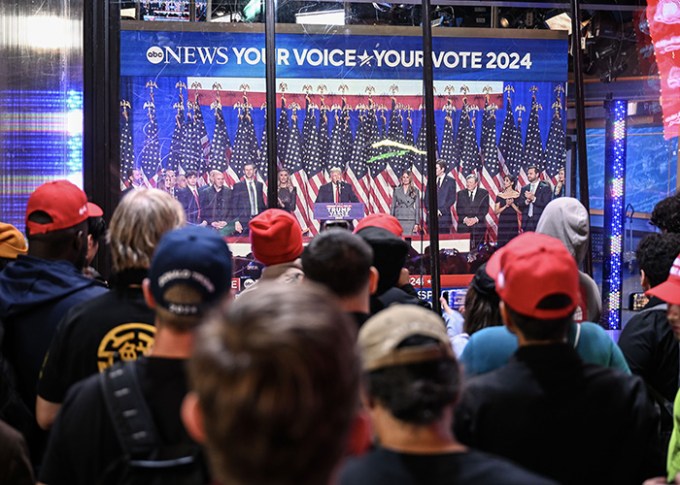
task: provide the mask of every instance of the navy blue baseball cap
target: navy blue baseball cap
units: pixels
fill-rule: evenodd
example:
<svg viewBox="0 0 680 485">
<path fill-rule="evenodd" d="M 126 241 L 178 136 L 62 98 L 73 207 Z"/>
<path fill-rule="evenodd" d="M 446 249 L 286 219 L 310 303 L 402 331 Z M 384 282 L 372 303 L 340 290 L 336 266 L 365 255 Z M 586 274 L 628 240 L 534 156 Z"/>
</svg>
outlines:
<svg viewBox="0 0 680 485">
<path fill-rule="evenodd" d="M 187 226 L 167 233 L 161 238 L 153 257 L 149 274 L 151 292 L 158 306 L 175 315 L 186 317 L 196 317 L 201 315 L 212 305 L 228 293 L 231 287 L 232 265 L 232 255 L 227 244 L 217 232 L 200 226 Z M 183 285 L 182 289 L 174 288 L 178 284 Z"/>
</svg>

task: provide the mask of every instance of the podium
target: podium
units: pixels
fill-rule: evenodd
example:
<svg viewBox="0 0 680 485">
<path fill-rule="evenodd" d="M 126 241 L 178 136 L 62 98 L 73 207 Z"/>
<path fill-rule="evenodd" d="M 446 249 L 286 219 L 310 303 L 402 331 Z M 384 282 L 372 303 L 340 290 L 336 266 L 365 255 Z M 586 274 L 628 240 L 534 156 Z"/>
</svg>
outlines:
<svg viewBox="0 0 680 485">
<path fill-rule="evenodd" d="M 365 207 L 363 203 L 315 203 L 313 212 L 314 218 L 321 221 L 334 220 L 347 220 L 362 219 L 365 214 Z"/>
</svg>

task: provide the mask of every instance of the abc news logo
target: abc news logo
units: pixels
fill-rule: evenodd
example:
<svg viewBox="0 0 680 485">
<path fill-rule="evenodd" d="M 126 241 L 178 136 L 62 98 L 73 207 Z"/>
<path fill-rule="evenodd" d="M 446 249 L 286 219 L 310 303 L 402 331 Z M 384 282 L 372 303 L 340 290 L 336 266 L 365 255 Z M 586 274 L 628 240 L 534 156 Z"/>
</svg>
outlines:
<svg viewBox="0 0 680 485">
<path fill-rule="evenodd" d="M 157 46 L 153 46 L 148 49 L 146 53 L 146 57 L 149 62 L 153 64 L 158 64 L 164 61 L 165 56 L 163 50 Z"/>
</svg>

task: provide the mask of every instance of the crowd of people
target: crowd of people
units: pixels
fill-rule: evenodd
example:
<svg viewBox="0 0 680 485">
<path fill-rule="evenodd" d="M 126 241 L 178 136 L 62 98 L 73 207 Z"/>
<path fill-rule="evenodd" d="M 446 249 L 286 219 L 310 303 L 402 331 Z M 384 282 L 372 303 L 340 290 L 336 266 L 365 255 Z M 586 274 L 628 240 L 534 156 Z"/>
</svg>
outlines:
<svg viewBox="0 0 680 485">
<path fill-rule="evenodd" d="M 662 231 L 643 238 L 636 251 L 642 286 L 651 299 L 627 324 L 617 344 L 598 324 L 602 300 L 593 278 L 579 270 L 589 239 L 588 213 L 578 200 L 561 196 L 539 208 L 540 186 L 524 195 L 527 207 L 536 204 L 524 231 L 495 251 L 473 276 L 461 314 L 445 303 L 442 317 L 411 287 L 405 265 L 409 247 L 403 238 L 403 224 L 393 216 L 379 213 L 362 219 L 354 230 L 326 229 L 304 246 L 301 227 L 289 211 L 261 206 L 252 172 L 230 196 L 251 208 L 229 221 L 223 215 L 207 224 L 191 224 L 186 198 L 212 201 L 201 207 L 219 209 L 218 173 L 213 178 L 210 195 L 191 192 L 193 174 L 187 172 L 181 198 L 162 190 L 128 190 L 105 226 L 103 212 L 78 187 L 64 180 L 45 183 L 32 192 L 26 210 L 26 237 L 8 223 L 0 226 L 0 483 L 53 485 L 109 483 L 256 484 L 643 484 L 680 483 L 680 239 L 676 196 L 657 203 L 651 221 Z M 260 281 L 236 296 L 232 289 L 232 255 L 222 231 L 229 223 L 234 231 L 249 234 L 253 256 L 265 266 Z M 96 250 L 107 243 L 113 268 L 108 282 L 90 267 Z M 515 211 L 511 179 L 504 203 Z M 329 186 L 329 197 L 342 198 L 342 186 Z M 409 197 L 409 179 L 403 177 L 403 197 Z"/>
</svg>

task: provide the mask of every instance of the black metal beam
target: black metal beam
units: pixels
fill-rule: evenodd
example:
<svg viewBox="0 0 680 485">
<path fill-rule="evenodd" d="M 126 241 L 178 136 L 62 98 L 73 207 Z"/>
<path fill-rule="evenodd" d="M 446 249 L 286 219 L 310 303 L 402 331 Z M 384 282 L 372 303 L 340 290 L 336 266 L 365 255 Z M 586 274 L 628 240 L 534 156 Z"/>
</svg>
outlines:
<svg viewBox="0 0 680 485">
<path fill-rule="evenodd" d="M 109 221 L 120 197 L 119 117 L 119 62 L 120 11 L 118 2 L 108 2 L 87 1 L 82 3 L 84 11 L 83 24 L 84 45 L 83 60 L 83 166 L 84 189 L 93 201 L 102 207 L 105 219 Z M 97 257 L 97 267 L 106 278 L 110 257 L 108 253 L 102 246 Z"/>
<path fill-rule="evenodd" d="M 439 299 L 440 292 L 439 235 L 438 226 L 437 201 L 436 180 L 435 164 L 436 160 L 436 148 L 434 112 L 434 98 L 432 48 L 431 7 L 430 0 L 422 0 L 423 58 L 423 82 L 424 96 L 427 151 L 427 163 L 428 191 L 427 195 L 430 210 L 428 214 L 430 242 L 431 265 L 430 263 L 433 308 L 438 313 L 442 312 Z"/>
<path fill-rule="evenodd" d="M 587 159 L 585 110 L 584 101 L 585 97 L 583 79 L 581 36 L 580 5 L 578 0 L 571 0 L 572 42 L 571 46 L 573 59 L 576 119 L 576 139 L 578 159 L 579 185 L 580 200 L 588 211 L 590 210 L 589 202 L 588 169 Z M 584 263 L 584 271 L 589 274 L 592 274 L 592 252 L 588 249 Z M 591 240 L 588 245 L 592 247 Z"/>
<path fill-rule="evenodd" d="M 267 188 L 268 206 L 276 209 L 278 198 L 277 153 L 276 112 L 276 46 L 275 42 L 276 30 L 276 19 L 275 0 L 265 0 L 265 52 L 266 74 L 266 116 L 268 176 L 269 183 Z"/>
</svg>

